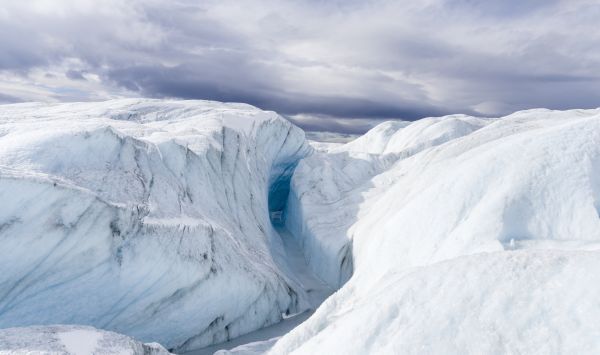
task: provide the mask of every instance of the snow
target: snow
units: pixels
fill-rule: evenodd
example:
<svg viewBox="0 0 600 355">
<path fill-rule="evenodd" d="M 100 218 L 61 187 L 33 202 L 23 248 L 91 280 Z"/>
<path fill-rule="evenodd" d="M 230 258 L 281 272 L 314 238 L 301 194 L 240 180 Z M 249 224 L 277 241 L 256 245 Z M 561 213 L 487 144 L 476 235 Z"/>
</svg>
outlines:
<svg viewBox="0 0 600 355">
<path fill-rule="evenodd" d="M 468 134 L 487 124 L 489 120 L 465 116 L 449 116 L 420 120 L 410 125 L 403 121 L 393 121 L 385 122 L 377 126 L 363 136 L 345 145 L 311 155 L 300 162 L 291 183 L 292 189 L 287 207 L 288 216 L 286 223 L 293 235 L 297 236 L 312 269 L 333 287 L 338 288 L 349 278 L 352 273 L 350 240 L 346 232 L 355 219 L 364 198 L 362 190 L 370 190 L 371 178 L 384 172 L 397 162 L 426 149 Z"/>
<path fill-rule="evenodd" d="M 0 222 L 0 239 L 3 251 L 0 265 L 0 328 L 60 323 L 89 325 L 123 333 L 145 341 L 155 341 L 180 351 L 222 342 L 281 320 L 283 316 L 308 309 L 310 302 L 305 290 L 282 270 L 272 255 L 281 254 L 282 243 L 269 218 L 269 185 L 289 178 L 291 171 L 280 168 L 292 166 L 311 150 L 302 131 L 274 113 L 262 111 L 248 105 L 198 101 L 127 99 L 96 103 L 0 105 Z M 277 197 L 285 202 L 284 190 Z"/>
<path fill-rule="evenodd" d="M 270 352 L 274 354 L 296 353 L 301 354 L 325 353 L 330 354 L 593 354 L 600 350 L 598 321 L 600 314 L 598 304 L 600 276 L 594 271 L 599 267 L 598 252 L 530 251 L 516 251 L 478 254 L 413 269 L 404 273 L 389 273 L 366 292 L 346 288 L 342 294 L 329 300 L 307 321 L 279 341 Z"/>
<path fill-rule="evenodd" d="M 344 286 L 324 302 L 310 319 L 279 340 L 270 352 L 274 354 L 342 353 L 347 354 L 382 353 L 596 353 L 600 351 L 597 274 L 600 257 L 600 110 L 555 111 L 538 109 L 519 112 L 502 118 L 480 119 L 461 115 L 421 120 L 407 126 L 385 123 L 345 146 L 311 155 L 300 162 L 292 179 L 286 224 L 294 236 L 299 239 L 312 270 L 331 285 Z"/>
<path fill-rule="evenodd" d="M 155 343 L 143 344 L 127 336 L 86 326 L 64 325 L 51 325 L 49 326 L 39 326 L 16 328 L 0 329 L 0 354 L 55 354 L 76 355 L 103 354 L 126 355 L 166 355 L 171 354 L 161 346 Z"/>
<path fill-rule="evenodd" d="M 92 330 L 75 329 L 67 332 L 58 333 L 58 337 L 68 353 L 76 355 L 81 355 L 92 354 L 98 346 L 98 341 L 102 338 L 102 334 L 96 331 Z"/>
<path fill-rule="evenodd" d="M 347 143 L 361 136 L 357 134 L 342 133 L 323 131 L 306 131 L 305 134 L 307 139 L 312 142 L 331 143 Z"/>
</svg>

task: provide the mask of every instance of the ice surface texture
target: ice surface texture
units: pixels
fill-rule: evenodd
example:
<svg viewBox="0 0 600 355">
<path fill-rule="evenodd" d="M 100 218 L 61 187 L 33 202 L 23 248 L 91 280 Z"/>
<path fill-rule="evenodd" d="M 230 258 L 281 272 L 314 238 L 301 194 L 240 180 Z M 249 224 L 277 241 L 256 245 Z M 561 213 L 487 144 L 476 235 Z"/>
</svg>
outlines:
<svg viewBox="0 0 600 355">
<path fill-rule="evenodd" d="M 269 220 L 269 184 L 290 178 L 290 167 L 310 151 L 302 131 L 274 113 L 262 111 L 248 105 L 197 101 L 169 101 L 128 99 L 96 103 L 4 105 L 0 107 L 0 285 L 0 327 L 63 323 L 90 325 L 123 333 L 145 341 L 157 341 L 169 348 L 195 348 L 222 341 L 279 321 L 284 313 L 294 312 L 305 299 L 303 291 L 280 271 L 272 256 L 282 246 Z M 274 200 L 278 208 L 287 197 L 278 187 Z"/>
<path fill-rule="evenodd" d="M 299 236 L 312 269 L 331 284 L 341 284 L 349 278 L 344 261 L 352 258 L 353 275 L 347 283 L 321 306 L 311 318 L 281 339 L 271 351 L 275 354 L 290 353 L 383 354 L 600 353 L 600 276 L 600 121 L 600 110 L 549 111 L 540 109 L 519 112 L 497 120 L 459 116 L 425 119 L 411 124 L 385 123 L 353 142 L 324 152 L 316 153 L 300 162 L 293 177 L 286 223 L 295 236 Z"/>
<path fill-rule="evenodd" d="M 17 328 L 0 329 L 0 352 L 4 354 L 38 354 L 71 355 L 88 355 L 92 354 L 115 355 L 169 355 L 170 353 L 157 343 L 144 344 L 126 336 L 112 332 L 99 330 L 88 326 L 51 325 L 49 326 L 37 326 Z"/>
<path fill-rule="evenodd" d="M 600 110 L 528 110 L 494 120 L 457 115 L 407 122 L 386 122 L 346 145 L 308 146 L 301 131 L 276 115 L 245 105 L 195 101 L 120 100 L 103 103 L 71 104 L 18 104 L 0 108 L 0 327 L 61 323 L 89 324 L 184 350 L 222 341 L 280 320 L 282 313 L 296 312 L 316 303 L 327 289 L 303 266 L 302 252 L 311 270 L 338 291 L 327 299 L 308 320 L 273 344 L 275 339 L 239 347 L 238 352 L 269 351 L 274 354 L 361 354 L 600 353 L 600 158 Z M 100 341 L 100 335 L 86 329 L 90 342 L 76 343 L 73 334 L 46 338 L 61 348 L 88 349 Z M 15 345 L 14 332 L 9 329 L 0 334 L 0 340 Z M 279 237 L 270 218 L 290 229 Z M 49 328 L 35 328 L 36 334 L 57 333 Z"/>
</svg>

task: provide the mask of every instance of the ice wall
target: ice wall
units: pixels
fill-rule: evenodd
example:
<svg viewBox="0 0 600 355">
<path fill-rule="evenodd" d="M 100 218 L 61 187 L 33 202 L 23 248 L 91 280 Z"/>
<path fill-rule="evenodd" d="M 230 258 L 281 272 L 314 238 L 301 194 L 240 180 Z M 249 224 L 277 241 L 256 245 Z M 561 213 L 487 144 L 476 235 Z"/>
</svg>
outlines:
<svg viewBox="0 0 600 355">
<path fill-rule="evenodd" d="M 302 131 L 274 113 L 262 111 L 249 105 L 196 101 L 172 101 L 131 99 L 95 103 L 3 105 L 0 109 L 0 201 L 0 327 L 64 323 L 90 325 L 130 335 L 144 341 L 157 341 L 169 348 L 183 350 L 220 342 L 278 321 L 287 313 L 294 312 L 303 292 L 279 270 L 271 254 L 281 247 L 269 217 L 269 183 L 287 180 L 286 168 L 309 150 Z M 280 207 L 284 192 L 272 193 L 274 204 Z"/>
</svg>

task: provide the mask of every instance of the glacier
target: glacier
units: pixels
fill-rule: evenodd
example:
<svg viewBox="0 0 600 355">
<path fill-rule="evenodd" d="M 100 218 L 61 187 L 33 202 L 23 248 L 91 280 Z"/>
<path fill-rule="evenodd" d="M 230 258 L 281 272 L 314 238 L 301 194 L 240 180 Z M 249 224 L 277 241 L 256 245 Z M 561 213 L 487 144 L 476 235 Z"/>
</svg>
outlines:
<svg viewBox="0 0 600 355">
<path fill-rule="evenodd" d="M 414 122 L 388 121 L 349 142 L 315 142 L 281 116 L 248 105 L 202 101 L 123 99 L 95 103 L 0 105 L 0 274 L 0 329 L 0 349 L 42 349 L 44 344 L 29 334 L 44 334 L 49 351 L 62 338 L 55 333 L 84 331 L 97 340 L 104 329 L 162 345 L 177 352 L 231 354 L 360 354 L 599 353 L 600 345 L 599 269 L 600 265 L 600 110 L 525 110 L 498 119 L 455 115 L 422 119 Z M 138 349 L 143 344 L 119 334 Z M 150 351 L 167 351 L 155 345 Z"/>
<path fill-rule="evenodd" d="M 292 276 L 283 272 L 274 256 L 281 255 L 282 241 L 270 222 L 269 210 L 279 209 L 287 197 L 285 185 L 297 160 L 311 151 L 302 131 L 273 112 L 265 112 L 248 105 L 198 101 L 175 101 L 124 99 L 100 103 L 26 104 L 3 105 L 0 111 L 0 239 L 2 246 L 0 266 L 0 327 L 14 327 L 38 324 L 84 324 L 123 333 L 145 341 L 157 341 L 169 348 L 181 350 L 217 343 L 279 321 L 283 315 L 309 308 L 309 301 L 305 291 Z"/>
<path fill-rule="evenodd" d="M 269 351 L 273 354 L 341 353 L 346 354 L 415 354 L 596 353 L 600 351 L 598 270 L 600 263 L 600 110 L 553 111 L 535 108 L 499 118 L 478 118 L 459 115 L 424 119 L 408 125 L 396 122 L 384 123 L 353 142 L 315 153 L 301 161 L 292 179 L 287 224 L 295 236 L 301 236 L 309 266 L 330 283 L 344 286 L 322 304 L 312 317 L 279 340 Z M 352 274 L 343 262 L 351 255 Z"/>
</svg>

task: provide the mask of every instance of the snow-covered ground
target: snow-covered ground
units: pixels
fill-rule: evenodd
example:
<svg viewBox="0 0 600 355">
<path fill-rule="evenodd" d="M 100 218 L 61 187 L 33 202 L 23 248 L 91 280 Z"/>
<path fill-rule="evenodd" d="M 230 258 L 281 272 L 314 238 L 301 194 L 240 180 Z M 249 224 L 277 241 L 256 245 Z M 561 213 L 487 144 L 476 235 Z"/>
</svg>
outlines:
<svg viewBox="0 0 600 355">
<path fill-rule="evenodd" d="M 310 131 L 306 131 L 305 134 L 307 140 L 315 142 L 330 143 L 347 143 L 359 137 L 361 135 L 342 133 L 330 132 Z"/>
<path fill-rule="evenodd" d="M 479 118 L 457 115 L 406 122 L 385 122 L 350 143 L 307 143 L 302 132 L 275 114 L 238 104 L 144 100 L 121 100 L 104 103 L 47 105 L 37 104 L 8 105 L 0 108 L 0 201 L 0 239 L 3 245 L 0 272 L 0 327 L 57 323 L 81 323 L 118 331 L 185 351 L 203 355 L 223 348 L 233 354 L 361 354 L 600 353 L 600 250 L 600 110 L 526 110 L 501 118 Z M 99 335 L 84 337 L 94 343 Z"/>
<path fill-rule="evenodd" d="M 299 165 L 292 180 L 287 223 L 294 236 L 299 236 L 311 268 L 331 285 L 340 284 L 350 277 L 347 259 L 352 258 L 352 278 L 304 323 L 277 342 L 270 353 L 394 354 L 488 353 L 579 353 L 592 354 L 600 352 L 600 279 L 596 271 L 600 266 L 600 110 L 574 110 L 570 111 L 527 110 L 498 119 L 479 119 L 460 115 L 422 120 L 405 127 L 394 123 L 382 124 L 360 138 L 344 146 L 306 158 Z"/>
<path fill-rule="evenodd" d="M 126 336 L 112 332 L 100 330 L 87 326 L 61 325 L 51 325 L 47 326 L 37 326 L 17 328 L 0 329 L 0 354 L 36 354 L 87 355 L 94 354 L 137 355 L 166 355 L 171 354 L 157 343 L 144 344 Z"/>
<path fill-rule="evenodd" d="M 364 207 L 365 193 L 383 193 L 383 189 L 372 189 L 373 183 L 371 179 L 389 170 L 395 171 L 395 163 L 429 148 L 468 134 L 486 125 L 489 120 L 463 116 L 447 116 L 421 120 L 409 125 L 405 122 L 390 121 L 380 124 L 359 138 L 344 145 L 317 152 L 302 160 L 292 180 L 292 190 L 287 204 L 288 214 L 286 224 L 303 248 L 306 257 L 310 265 L 316 273 L 334 287 L 339 287 L 352 275 L 353 265 L 351 238 L 347 232 L 351 224 L 358 220 L 359 209 Z M 391 206 L 396 209 L 402 205 Z"/>
</svg>

